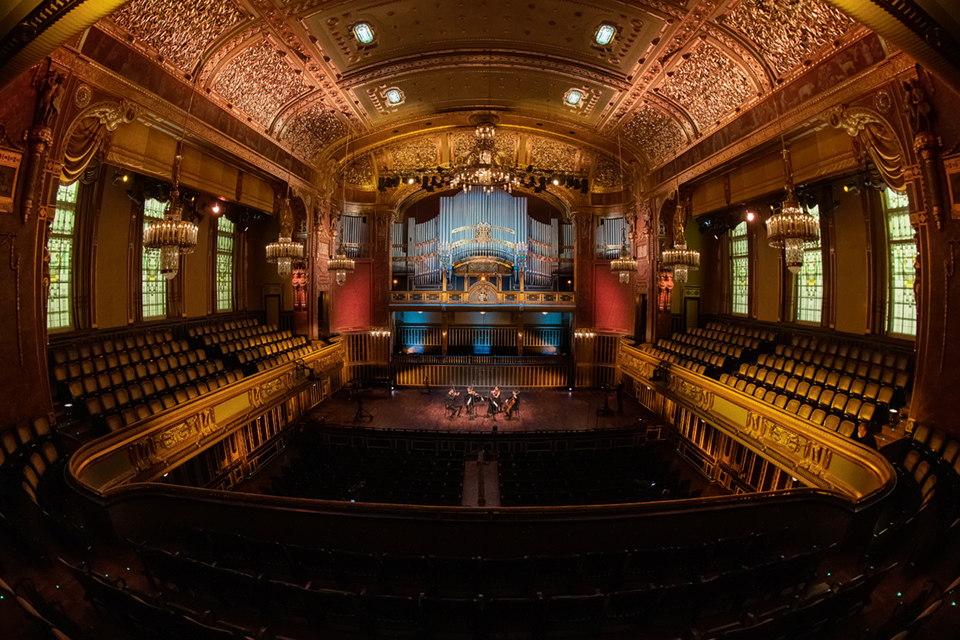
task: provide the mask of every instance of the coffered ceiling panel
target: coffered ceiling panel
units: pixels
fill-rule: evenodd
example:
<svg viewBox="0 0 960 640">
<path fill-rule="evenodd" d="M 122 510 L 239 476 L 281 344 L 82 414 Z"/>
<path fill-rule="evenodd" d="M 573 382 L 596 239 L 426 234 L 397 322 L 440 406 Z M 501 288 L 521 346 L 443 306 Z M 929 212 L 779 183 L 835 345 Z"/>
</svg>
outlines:
<svg viewBox="0 0 960 640">
<path fill-rule="evenodd" d="M 344 79 L 364 67 L 401 64 L 406 60 L 424 55 L 455 51 L 520 51 L 567 59 L 617 75 L 626 76 L 663 25 L 663 17 L 641 6 L 622 3 L 595 4 L 565 0 L 482 0 L 455 2 L 414 2 L 394 0 L 385 2 L 329 3 L 302 19 L 305 28 L 316 39 Z M 359 46 L 350 29 L 359 22 L 368 22 L 377 36 L 371 46 Z M 617 27 L 617 36 L 607 48 L 595 45 L 593 35 L 604 21 Z"/>
<path fill-rule="evenodd" d="M 678 122 L 665 113 L 649 105 L 643 105 L 629 121 L 625 122 L 621 130 L 624 137 L 638 147 L 645 156 L 650 166 L 658 166 L 668 159 L 685 140 L 685 136 L 681 127 Z"/>
<path fill-rule="evenodd" d="M 289 118 L 283 128 L 281 140 L 292 147 L 300 156 L 311 160 L 315 159 L 323 150 L 327 146 L 347 134 L 347 128 L 337 117 L 335 113 L 322 104 L 314 104 Z"/>
<path fill-rule="evenodd" d="M 522 70 L 497 68 L 467 67 L 424 71 L 395 78 L 390 82 L 383 82 L 357 87 L 353 90 L 355 97 L 375 125 L 432 113 L 490 108 L 511 110 L 532 115 L 554 115 L 591 126 L 595 124 L 604 105 L 613 100 L 616 93 L 612 88 L 590 83 L 578 82 L 562 75 L 545 73 L 529 74 Z M 583 96 L 578 109 L 564 105 L 564 94 L 571 89 L 579 90 Z M 395 87 L 402 92 L 404 101 L 401 105 L 391 106 L 386 99 L 386 91 Z"/>
</svg>

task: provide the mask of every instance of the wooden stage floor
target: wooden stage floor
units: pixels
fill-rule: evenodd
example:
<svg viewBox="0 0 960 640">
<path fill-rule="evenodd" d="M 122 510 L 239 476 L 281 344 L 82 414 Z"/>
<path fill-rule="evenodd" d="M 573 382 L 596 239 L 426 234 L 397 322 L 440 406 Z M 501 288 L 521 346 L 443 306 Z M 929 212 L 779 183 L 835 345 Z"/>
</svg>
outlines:
<svg viewBox="0 0 960 640">
<path fill-rule="evenodd" d="M 508 420 L 503 413 L 488 417 L 486 403 L 480 403 L 473 421 L 462 411 L 460 417 L 448 418 L 450 413 L 444 409 L 447 389 L 433 388 L 429 394 L 417 389 L 370 388 L 362 391 L 363 410 L 372 417 L 357 420 L 358 402 L 356 395 L 347 390 L 342 390 L 310 412 L 309 419 L 316 420 L 324 419 L 327 423 L 401 430 L 423 430 L 461 432 L 491 432 L 495 427 L 498 432 L 556 431 L 606 429 L 636 426 L 641 419 L 649 423 L 660 423 L 653 414 L 639 404 L 636 399 L 625 396 L 622 415 L 618 414 L 616 394 L 613 390 L 607 394 L 598 390 L 533 390 L 520 392 L 521 408 L 519 416 Z M 613 415 L 598 415 L 597 409 L 604 407 L 604 395 L 608 395 L 608 405 Z M 491 389 L 477 388 L 478 394 L 487 395 Z M 458 400 L 462 400 L 466 390 L 461 388 Z M 505 390 L 502 397 L 510 397 L 512 390 Z"/>
</svg>

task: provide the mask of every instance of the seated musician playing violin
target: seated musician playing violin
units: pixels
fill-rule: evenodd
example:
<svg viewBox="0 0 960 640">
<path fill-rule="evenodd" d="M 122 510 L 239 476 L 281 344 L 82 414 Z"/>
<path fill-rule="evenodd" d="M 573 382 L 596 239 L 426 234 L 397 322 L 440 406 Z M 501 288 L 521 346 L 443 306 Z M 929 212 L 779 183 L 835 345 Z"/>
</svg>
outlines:
<svg viewBox="0 0 960 640">
<path fill-rule="evenodd" d="M 454 412 L 451 417 L 455 416 L 459 417 L 462 407 L 458 405 L 456 398 L 460 395 L 452 386 L 447 393 L 445 404 L 446 408 Z"/>
<path fill-rule="evenodd" d="M 495 415 L 499 410 L 500 406 L 499 401 L 501 393 L 498 386 L 496 386 L 491 393 L 490 397 L 488 399 L 488 408 L 487 415 L 493 415 L 495 420 Z"/>
</svg>

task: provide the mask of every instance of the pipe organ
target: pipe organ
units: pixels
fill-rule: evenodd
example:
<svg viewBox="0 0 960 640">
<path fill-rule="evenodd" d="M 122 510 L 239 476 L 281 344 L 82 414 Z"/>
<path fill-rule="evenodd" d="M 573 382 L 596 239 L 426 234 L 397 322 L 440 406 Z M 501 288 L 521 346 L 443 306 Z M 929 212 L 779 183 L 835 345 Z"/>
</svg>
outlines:
<svg viewBox="0 0 960 640">
<path fill-rule="evenodd" d="M 369 226 L 365 216 L 343 215 L 342 222 L 343 244 L 346 256 L 352 258 L 364 258 L 369 257 Z"/>
<path fill-rule="evenodd" d="M 545 224 L 528 215 L 526 198 L 516 198 L 501 190 L 485 193 L 480 190 L 468 190 L 451 197 L 441 197 L 439 216 L 418 224 L 412 216 L 405 223 L 396 223 L 393 232 L 394 273 L 412 274 L 416 288 L 439 288 L 445 277 L 448 283 L 453 283 L 456 277 L 491 276 L 510 280 L 504 289 L 520 289 L 522 285 L 538 288 L 555 287 L 557 271 L 569 271 L 573 261 L 573 227 L 556 218 Z"/>
<path fill-rule="evenodd" d="M 623 241 L 625 231 L 626 233 L 628 248 L 630 247 L 629 232 L 625 219 L 621 217 L 619 218 L 599 218 L 596 236 L 597 248 L 597 259 L 611 260 L 618 257 Z"/>
</svg>

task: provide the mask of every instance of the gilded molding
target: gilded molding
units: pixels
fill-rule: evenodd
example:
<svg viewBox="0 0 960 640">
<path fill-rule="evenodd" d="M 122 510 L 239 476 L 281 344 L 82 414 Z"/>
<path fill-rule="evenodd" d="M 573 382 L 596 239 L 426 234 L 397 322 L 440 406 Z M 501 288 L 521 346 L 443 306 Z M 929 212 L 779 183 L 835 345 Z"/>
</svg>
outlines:
<svg viewBox="0 0 960 640">
<path fill-rule="evenodd" d="M 282 376 L 253 388 L 249 389 L 249 402 L 253 408 L 258 408 L 265 404 L 272 396 L 282 393 L 292 388 L 295 382 L 293 372 L 288 372 Z"/>
<path fill-rule="evenodd" d="M 801 469 L 821 480 L 829 469 L 833 456 L 832 451 L 821 444 L 770 420 L 766 417 L 751 411 L 748 415 L 747 426 L 744 435 L 757 442 L 764 451 L 774 450 L 791 461 L 795 469 Z"/>
</svg>

